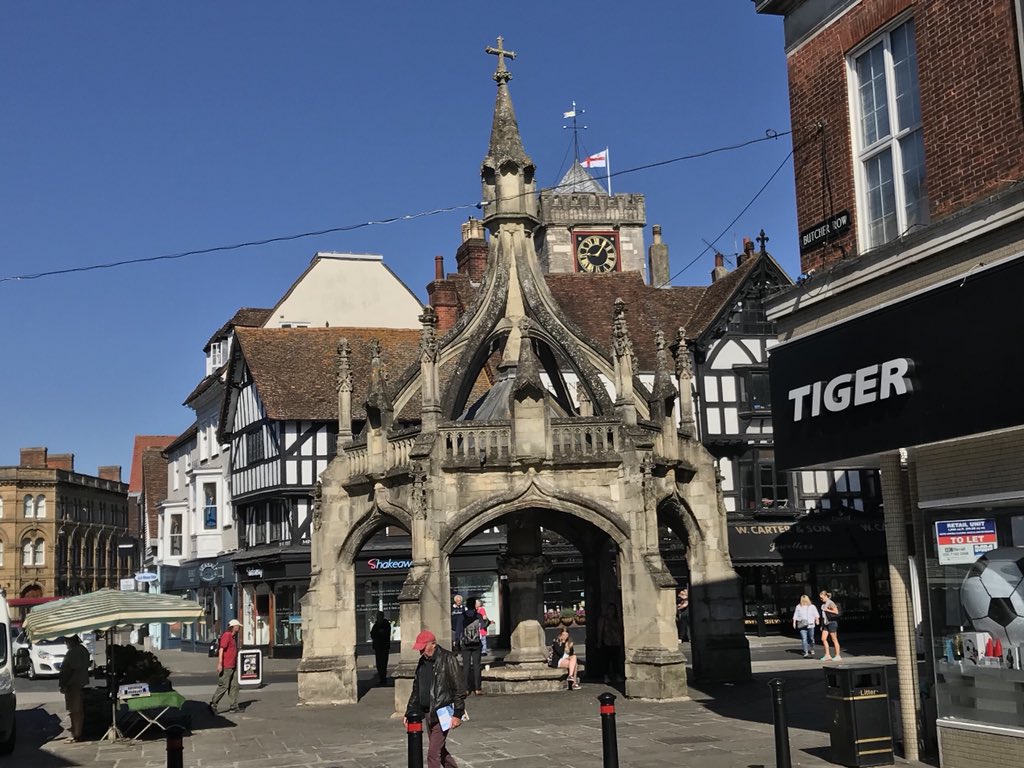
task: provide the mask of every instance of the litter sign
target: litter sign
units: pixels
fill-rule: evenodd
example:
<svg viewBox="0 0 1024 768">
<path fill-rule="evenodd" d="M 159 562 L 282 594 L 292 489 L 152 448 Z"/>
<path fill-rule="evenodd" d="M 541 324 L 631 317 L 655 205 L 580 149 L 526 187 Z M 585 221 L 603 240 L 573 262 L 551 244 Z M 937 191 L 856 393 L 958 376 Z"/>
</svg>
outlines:
<svg viewBox="0 0 1024 768">
<path fill-rule="evenodd" d="M 972 564 L 983 554 L 998 547 L 995 519 L 971 519 L 959 520 L 939 521 L 935 523 L 938 561 L 941 565 L 960 564 Z"/>
</svg>

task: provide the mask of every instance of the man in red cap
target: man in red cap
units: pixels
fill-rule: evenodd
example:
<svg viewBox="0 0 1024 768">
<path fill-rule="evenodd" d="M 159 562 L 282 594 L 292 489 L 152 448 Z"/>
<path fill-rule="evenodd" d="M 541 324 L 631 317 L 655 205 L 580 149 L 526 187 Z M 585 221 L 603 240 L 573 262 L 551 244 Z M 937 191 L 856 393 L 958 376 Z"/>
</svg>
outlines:
<svg viewBox="0 0 1024 768">
<path fill-rule="evenodd" d="M 438 646 L 436 636 L 429 630 L 424 629 L 417 636 L 412 648 L 420 652 L 420 658 L 406 712 L 406 724 L 409 714 L 421 714 L 428 733 L 427 768 L 457 768 L 457 763 L 446 747 L 446 740 L 450 729 L 459 727 L 465 713 L 466 681 L 462 668 L 457 658 L 449 651 Z"/>
</svg>

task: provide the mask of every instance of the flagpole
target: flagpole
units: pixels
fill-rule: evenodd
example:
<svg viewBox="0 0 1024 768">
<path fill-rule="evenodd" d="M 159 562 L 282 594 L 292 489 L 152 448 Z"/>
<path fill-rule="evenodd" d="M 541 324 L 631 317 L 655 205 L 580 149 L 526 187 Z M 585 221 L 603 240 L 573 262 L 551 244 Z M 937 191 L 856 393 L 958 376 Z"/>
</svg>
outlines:
<svg viewBox="0 0 1024 768">
<path fill-rule="evenodd" d="M 605 156 L 606 178 L 608 190 L 608 195 L 612 197 L 612 192 L 610 170 L 610 152 L 608 147 L 606 147 Z"/>
</svg>

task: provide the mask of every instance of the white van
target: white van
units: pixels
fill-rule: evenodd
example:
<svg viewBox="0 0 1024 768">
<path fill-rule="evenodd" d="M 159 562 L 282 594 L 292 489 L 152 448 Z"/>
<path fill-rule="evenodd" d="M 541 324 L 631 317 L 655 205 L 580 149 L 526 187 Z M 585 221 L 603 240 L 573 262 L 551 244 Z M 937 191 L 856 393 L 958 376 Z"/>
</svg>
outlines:
<svg viewBox="0 0 1024 768">
<path fill-rule="evenodd" d="M 14 750 L 16 738 L 16 730 L 15 715 L 17 706 L 14 681 L 11 621 L 6 597 L 0 596 L 0 754 L 9 754 Z"/>
</svg>

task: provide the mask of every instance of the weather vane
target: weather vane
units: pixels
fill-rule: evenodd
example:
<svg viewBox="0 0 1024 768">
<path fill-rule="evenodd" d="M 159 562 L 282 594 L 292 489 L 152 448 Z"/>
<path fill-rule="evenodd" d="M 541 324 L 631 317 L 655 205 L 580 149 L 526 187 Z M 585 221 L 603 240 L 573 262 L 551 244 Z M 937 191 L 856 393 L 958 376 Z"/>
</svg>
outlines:
<svg viewBox="0 0 1024 768">
<path fill-rule="evenodd" d="M 577 108 L 576 100 L 573 100 L 571 110 L 563 112 L 563 119 L 572 119 L 572 125 L 563 125 L 563 130 L 572 130 L 573 134 L 574 150 L 574 160 L 579 160 L 579 152 L 578 131 L 587 129 L 587 125 L 579 125 L 576 117 L 585 114 L 585 110 Z"/>
</svg>

